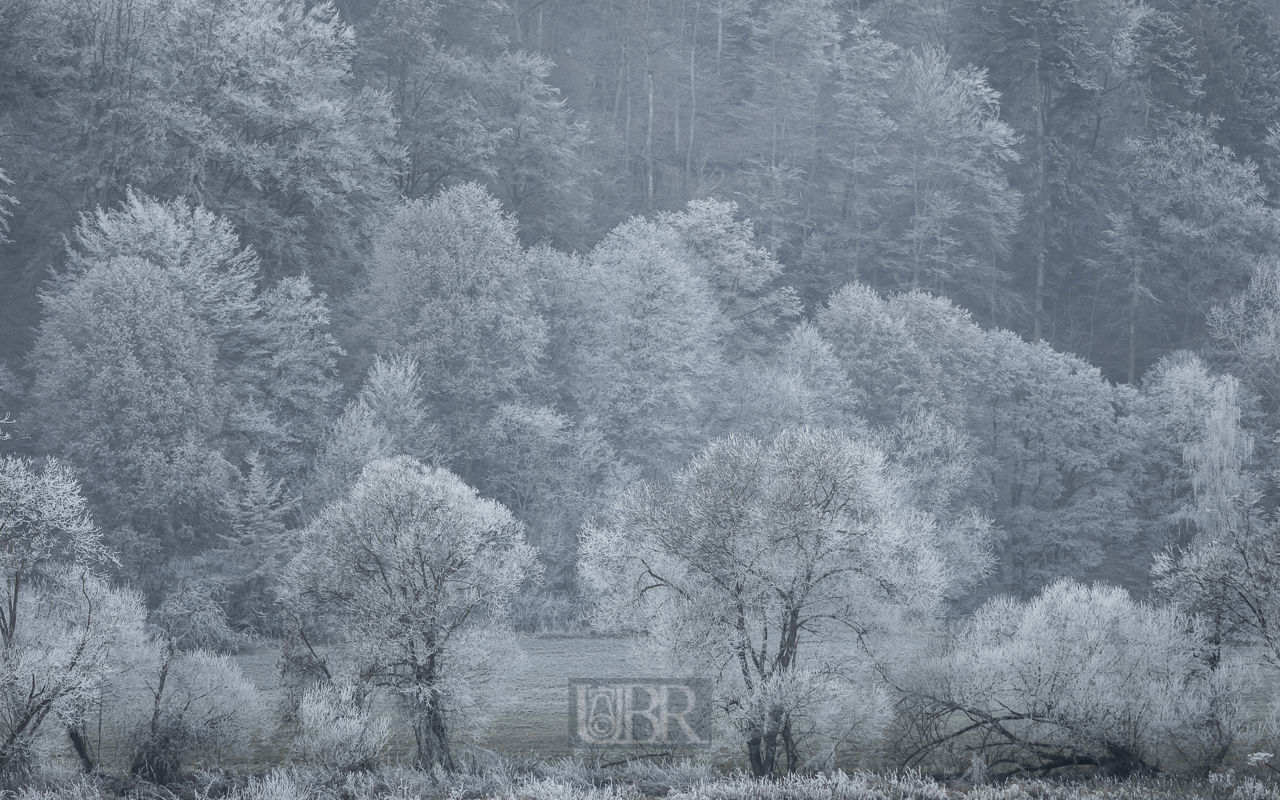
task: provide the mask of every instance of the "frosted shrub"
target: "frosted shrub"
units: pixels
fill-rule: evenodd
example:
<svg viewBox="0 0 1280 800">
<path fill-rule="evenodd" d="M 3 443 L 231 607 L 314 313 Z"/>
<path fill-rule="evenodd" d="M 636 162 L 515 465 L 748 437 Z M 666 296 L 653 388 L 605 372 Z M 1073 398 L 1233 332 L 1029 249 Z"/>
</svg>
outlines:
<svg viewBox="0 0 1280 800">
<path fill-rule="evenodd" d="M 1008 598 L 989 601 L 958 635 L 950 653 L 917 672 L 908 695 L 919 703 L 912 718 L 916 747 L 907 756 L 918 761 L 948 745 L 982 753 L 1008 771 L 1033 770 L 1045 773 L 1064 766 L 1096 766 L 1114 774 L 1151 771 L 1160 765 L 1219 759 L 1233 738 L 1238 712 L 1229 706 L 1239 687 L 1230 671 L 1209 671 L 1197 657 L 1204 645 L 1189 619 L 1176 611 L 1134 602 L 1122 588 L 1085 586 L 1063 580 L 1025 604 Z"/>
<path fill-rule="evenodd" d="M 945 787 L 930 779 L 911 772 L 900 775 L 877 775 L 861 772 L 849 775 L 839 771 L 831 775 L 800 776 L 789 775 L 773 781 L 756 781 L 742 775 L 702 784 L 670 795 L 675 800 L 947 800 L 949 795 Z"/>
<path fill-rule="evenodd" d="M 231 800 L 307 800 L 318 796 L 314 787 L 309 786 L 297 776 L 290 772 L 277 770 L 268 773 L 259 778 L 251 778 L 243 789 L 236 790 L 231 796 Z"/>
<path fill-rule="evenodd" d="M 372 769 L 384 754 L 390 737 L 389 725 L 385 719 L 373 720 L 367 709 L 362 708 L 355 687 L 327 684 L 312 687 L 304 693 L 298 711 L 299 733 L 294 746 L 298 755 L 305 763 L 346 772 Z"/>
<path fill-rule="evenodd" d="M 47 786 L 25 786 L 18 789 L 16 795 L 0 793 L 0 797 L 11 798 L 18 800 L 102 800 L 103 796 L 100 786 L 87 780 L 81 780 L 72 784 L 62 784 L 54 783 Z"/>
<path fill-rule="evenodd" d="M 264 724 L 266 712 L 261 696 L 236 663 L 226 656 L 202 651 L 158 656 L 155 682 L 148 681 L 152 694 L 145 708 L 133 709 L 132 719 L 125 722 L 128 737 L 133 743 L 130 772 L 155 783 L 165 783 L 179 778 L 184 761 L 194 753 L 216 759 L 244 752 Z"/>
</svg>

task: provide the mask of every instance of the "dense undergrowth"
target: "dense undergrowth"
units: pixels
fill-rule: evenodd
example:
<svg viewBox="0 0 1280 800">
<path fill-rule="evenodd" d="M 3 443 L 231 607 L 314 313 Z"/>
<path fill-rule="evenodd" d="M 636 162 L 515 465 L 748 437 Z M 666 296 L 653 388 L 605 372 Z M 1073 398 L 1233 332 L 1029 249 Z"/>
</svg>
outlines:
<svg viewBox="0 0 1280 800">
<path fill-rule="evenodd" d="M 562 761 L 499 766 L 477 771 L 443 772 L 393 768 L 354 773 L 285 767 L 254 775 L 198 771 L 179 784 L 163 787 L 139 781 L 124 781 L 104 776 L 42 777 L 22 787 L 0 791 L 0 800 L 107 800 L 126 797 L 142 800 L 431 800 L 480 800 L 487 797 L 508 800 L 639 800 L 656 797 L 689 800 L 1280 800 L 1280 783 L 1266 766 L 1250 766 L 1200 777 L 1150 776 L 1121 780 L 1098 778 L 1075 780 L 1025 778 L 987 783 L 962 778 L 942 779 L 917 773 L 833 772 L 760 781 L 744 773 L 722 774 L 697 764 L 629 765 L 621 769 L 590 768 L 580 762 Z"/>
</svg>

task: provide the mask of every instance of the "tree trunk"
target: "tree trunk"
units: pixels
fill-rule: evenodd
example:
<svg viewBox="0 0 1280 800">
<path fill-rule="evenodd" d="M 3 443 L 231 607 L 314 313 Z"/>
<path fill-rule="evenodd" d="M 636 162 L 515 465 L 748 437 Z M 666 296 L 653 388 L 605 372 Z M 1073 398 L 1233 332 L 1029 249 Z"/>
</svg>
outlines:
<svg viewBox="0 0 1280 800">
<path fill-rule="evenodd" d="M 798 771 L 800 766 L 800 761 L 797 743 L 793 734 L 790 722 L 789 714 L 786 718 L 780 733 L 787 759 L 787 773 L 794 773 Z"/>
<path fill-rule="evenodd" d="M 991 229 L 991 270 L 990 293 L 990 321 L 989 326 L 993 331 L 996 327 L 997 305 L 997 279 L 998 275 L 997 252 L 997 240 L 994 223 L 994 217 L 993 215 Z"/>
<path fill-rule="evenodd" d="M 700 4 L 695 7 L 695 17 L 693 31 L 694 40 L 691 44 L 689 68 L 690 104 L 690 114 L 687 147 L 685 155 L 682 185 L 682 199 L 688 200 L 688 186 L 691 174 L 692 154 L 693 154 L 697 105 L 697 97 L 695 83 L 696 22 Z"/>
<path fill-rule="evenodd" d="M 146 738 L 138 747 L 131 760 L 130 774 L 158 785 L 164 785 L 176 779 L 181 773 L 182 750 L 185 744 L 182 740 L 181 731 L 167 729 L 168 725 L 162 725 L 162 715 L 167 677 L 177 654 L 170 631 L 166 645 L 167 650 L 165 659 L 161 666 L 154 694 L 153 708 Z"/>
<path fill-rule="evenodd" d="M 780 706 L 771 708 L 761 730 L 752 735 L 748 742 L 748 756 L 753 776 L 759 778 L 776 776 L 778 772 L 778 757 L 780 740 L 790 766 L 793 753 L 797 752 L 790 728 L 789 715 Z"/>
<path fill-rule="evenodd" d="M 653 131 L 654 125 L 654 94 L 652 64 L 652 53 L 646 48 L 647 116 L 647 121 L 645 151 L 645 190 L 644 199 L 646 212 L 653 210 L 654 181 Z"/>
<path fill-rule="evenodd" d="M 1131 284 L 1131 295 L 1129 329 L 1129 343 L 1127 383 L 1132 386 L 1136 381 L 1136 321 L 1139 305 L 1140 279 L 1140 262 L 1135 258 L 1132 271 Z"/>
<path fill-rule="evenodd" d="M 450 749 L 445 716 L 437 693 L 434 689 L 430 691 L 431 699 L 424 708 L 417 709 L 413 725 L 416 745 L 415 768 L 423 770 L 429 770 L 437 766 L 452 772 L 455 768 Z"/>
<path fill-rule="evenodd" d="M 681 111 L 681 100 L 679 92 L 673 92 L 673 102 L 674 106 L 673 121 L 674 152 L 678 156 L 682 150 Z"/>
<path fill-rule="evenodd" d="M 719 5 L 716 54 L 716 62 L 717 76 L 719 73 L 723 47 L 724 17 L 724 0 L 720 0 Z"/>
<path fill-rule="evenodd" d="M 631 151 L 631 97 L 629 89 L 629 62 L 625 43 L 624 46 L 625 81 L 628 85 L 624 100 L 625 104 L 624 137 L 624 173 L 627 177 L 627 191 L 630 199 L 634 190 L 634 174 L 632 170 Z"/>
<path fill-rule="evenodd" d="M 0 608 L 0 639 L 4 645 L 10 645 L 14 640 L 17 628 L 18 604 L 22 586 L 22 576 L 20 572 L 14 575 L 11 585 L 12 587 L 8 594 L 8 612 L 6 616 L 5 609 Z"/>
<path fill-rule="evenodd" d="M 1047 190 L 1045 142 L 1045 126 L 1044 107 L 1047 101 L 1041 76 L 1041 65 L 1038 51 L 1034 66 L 1036 147 L 1037 154 L 1036 179 L 1036 285 L 1033 328 L 1033 342 L 1039 342 L 1042 338 L 1045 287 Z"/>
<path fill-rule="evenodd" d="M 622 95 L 626 77 L 626 48 L 624 43 L 623 50 L 623 59 L 619 66 L 619 70 L 612 113 L 612 123 L 615 130 L 617 126 L 619 111 L 622 101 Z"/>
<path fill-rule="evenodd" d="M 913 204 L 912 231 L 912 270 L 911 287 L 913 291 L 919 288 L 920 268 L 921 233 L 920 228 L 921 223 L 920 214 L 920 194 L 917 159 L 913 158 L 912 168 Z"/>
<path fill-rule="evenodd" d="M 90 774 L 96 772 L 97 764 L 87 737 L 82 730 L 73 725 L 67 725 L 66 730 L 75 752 L 81 763 L 81 769 L 84 774 Z"/>
</svg>

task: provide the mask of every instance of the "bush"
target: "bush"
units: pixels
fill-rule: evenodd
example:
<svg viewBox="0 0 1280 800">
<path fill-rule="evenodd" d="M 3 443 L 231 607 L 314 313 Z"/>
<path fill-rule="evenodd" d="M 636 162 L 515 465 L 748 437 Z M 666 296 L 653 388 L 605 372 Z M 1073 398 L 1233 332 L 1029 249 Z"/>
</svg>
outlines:
<svg viewBox="0 0 1280 800">
<path fill-rule="evenodd" d="M 202 651 L 161 656 L 155 667 L 158 680 L 150 685 L 152 702 L 141 708 L 134 708 L 132 718 L 124 722 L 131 745 L 130 773 L 158 785 L 178 780 L 187 757 L 196 752 L 214 758 L 237 754 L 247 749 L 264 723 L 265 709 L 260 694 L 230 657 Z"/>
<path fill-rule="evenodd" d="M 909 723 L 907 763 L 917 763 L 950 747 L 961 755 L 979 754 L 996 777 L 1026 770 L 1045 774 L 1063 767 L 1093 766 L 1115 775 L 1152 772 L 1171 763 L 1204 768 L 1221 759 L 1240 730 L 1240 673 L 1226 666 L 1212 671 L 1199 657 L 1207 648 L 1193 621 L 1174 610 L 1134 602 L 1122 588 L 1085 586 L 1063 580 L 1026 603 L 1006 598 L 989 601 L 957 636 L 950 651 L 905 679 Z"/>
<path fill-rule="evenodd" d="M 294 747 L 300 759 L 309 764 L 343 772 L 365 771 L 374 768 L 385 753 L 390 737 L 389 725 L 385 719 L 372 720 L 369 711 L 361 706 L 360 698 L 352 685 L 339 686 L 325 684 L 311 687 L 303 693 L 298 712 L 299 731 Z"/>
</svg>

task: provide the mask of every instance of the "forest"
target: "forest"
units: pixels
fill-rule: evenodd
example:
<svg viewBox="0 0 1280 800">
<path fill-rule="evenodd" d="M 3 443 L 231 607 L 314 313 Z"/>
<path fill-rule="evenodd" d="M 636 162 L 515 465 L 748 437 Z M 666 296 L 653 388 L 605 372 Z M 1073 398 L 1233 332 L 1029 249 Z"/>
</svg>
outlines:
<svg viewBox="0 0 1280 800">
<path fill-rule="evenodd" d="M 905 798 L 1135 797 L 1280 798 L 1280 356 L 1280 0 L 0 0 L 0 798 L 596 798 Z M 516 764 L 483 744 L 528 640 L 614 637 L 664 657 L 672 674 L 713 681 L 717 754 L 667 753 Z M 272 652 L 282 700 L 267 702 L 241 665 L 244 652 Z M 271 758 L 243 754 L 264 739 L 284 743 Z"/>
</svg>

